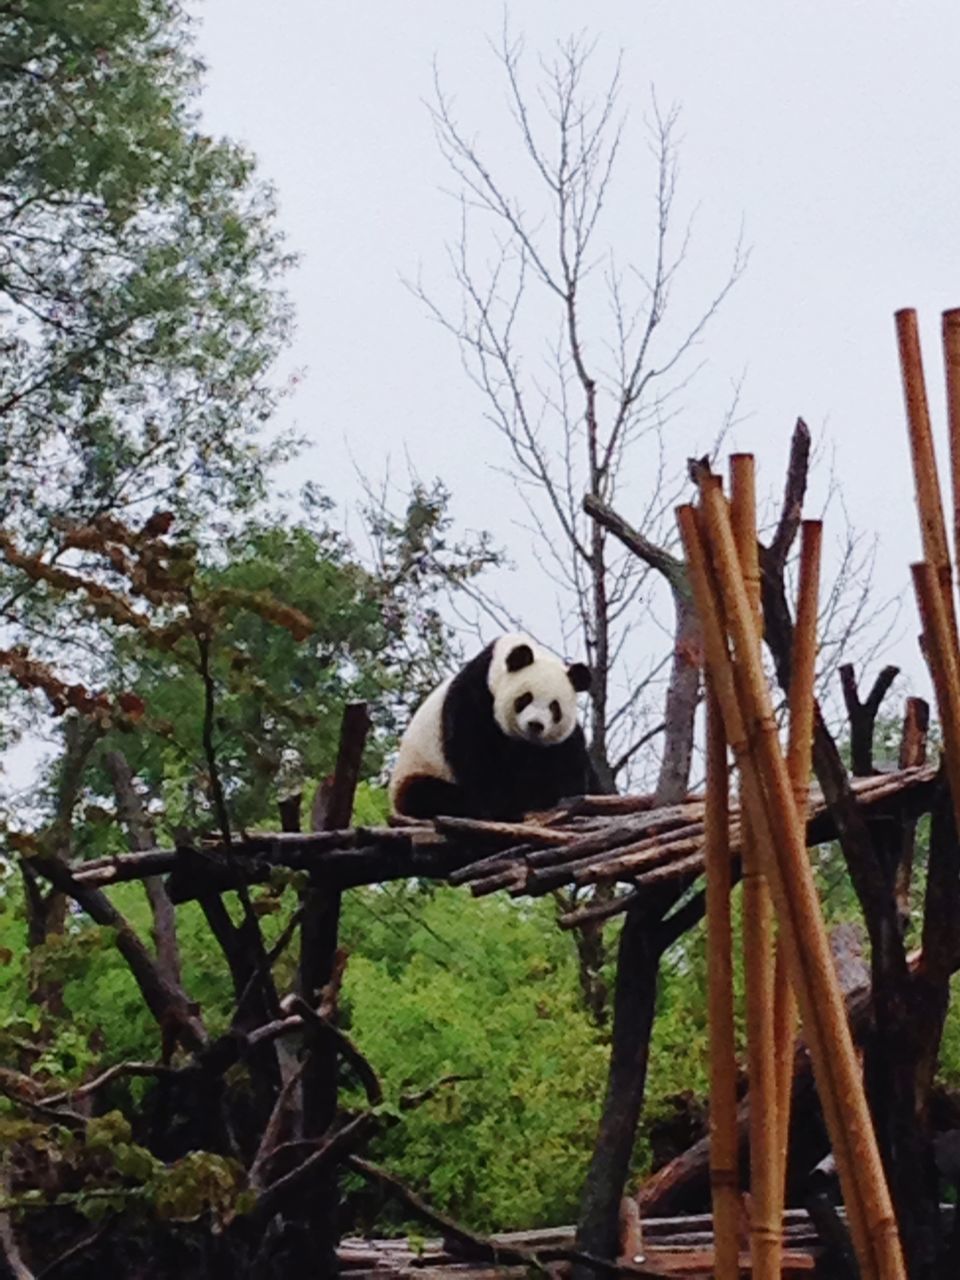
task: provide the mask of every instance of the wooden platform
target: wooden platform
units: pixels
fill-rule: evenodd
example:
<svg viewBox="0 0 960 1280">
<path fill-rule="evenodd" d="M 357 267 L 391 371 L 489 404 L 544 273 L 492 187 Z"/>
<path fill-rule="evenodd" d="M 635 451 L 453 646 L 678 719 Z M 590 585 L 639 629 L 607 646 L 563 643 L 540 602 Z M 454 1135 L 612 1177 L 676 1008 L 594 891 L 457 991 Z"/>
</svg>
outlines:
<svg viewBox="0 0 960 1280">
<path fill-rule="evenodd" d="M 441 1239 L 426 1240 L 415 1246 L 405 1239 L 367 1240 L 352 1238 L 343 1240 L 339 1253 L 342 1272 L 352 1280 L 458 1280 L 498 1280 L 529 1275 L 529 1267 L 465 1261 L 448 1250 Z M 621 1275 L 641 1277 L 710 1277 L 713 1273 L 712 1226 L 709 1214 L 674 1218 L 647 1219 L 644 1223 L 644 1255 L 632 1261 L 623 1260 Z M 786 1244 L 782 1273 L 783 1280 L 812 1275 L 821 1250 L 815 1233 L 804 1210 L 790 1210 L 786 1216 Z M 495 1242 L 535 1252 L 573 1246 L 573 1228 L 557 1228 L 537 1231 L 500 1234 L 492 1238 Z M 558 1277 L 568 1275 L 569 1263 L 548 1263 L 549 1273 Z M 749 1252 L 741 1253 L 741 1276 L 749 1277 L 751 1271 Z"/>
</svg>

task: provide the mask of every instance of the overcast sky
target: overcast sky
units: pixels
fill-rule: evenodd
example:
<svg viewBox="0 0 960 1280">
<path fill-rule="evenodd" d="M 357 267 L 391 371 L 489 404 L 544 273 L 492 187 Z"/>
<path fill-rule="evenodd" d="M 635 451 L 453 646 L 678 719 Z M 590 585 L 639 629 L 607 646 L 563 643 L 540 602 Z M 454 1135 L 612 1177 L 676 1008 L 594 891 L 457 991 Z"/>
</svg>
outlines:
<svg viewBox="0 0 960 1280">
<path fill-rule="evenodd" d="M 708 448 L 736 380 L 745 375 L 735 446 L 757 452 L 763 489 L 779 488 L 790 428 L 800 413 L 834 458 L 850 520 L 880 537 L 879 593 L 905 597 L 900 637 L 889 654 L 923 691 L 908 567 L 919 550 L 893 329 L 893 311 L 911 305 L 920 311 L 928 378 L 943 440 L 939 314 L 960 301 L 960 155 L 960 6 L 954 3 L 738 4 L 605 0 L 588 7 L 565 0 L 527 0 L 507 6 L 511 25 L 533 55 L 590 22 L 598 83 L 624 50 L 622 105 L 629 110 L 628 137 L 603 230 L 621 262 L 649 263 L 653 178 L 642 134 L 652 84 L 661 103 L 682 105 L 681 205 L 696 216 L 689 272 L 675 305 L 690 308 L 723 278 L 742 221 L 752 253 L 748 271 L 706 335 L 698 355 L 708 364 L 685 396 L 685 414 L 670 427 L 675 463 Z M 281 220 L 303 261 L 291 283 L 300 326 L 292 361 L 309 374 L 283 411 L 315 444 L 297 475 L 311 475 L 341 499 L 355 489 L 350 453 L 371 468 L 407 449 L 422 474 L 442 474 L 457 495 L 459 515 L 526 549 L 530 539 L 510 525 L 511 499 L 482 461 L 497 458 L 480 399 L 464 378 L 454 342 L 429 321 L 399 279 L 419 272 L 442 297 L 451 298 L 444 245 L 457 235 L 457 212 L 426 108 L 434 57 L 469 132 L 506 176 L 521 179 L 500 69 L 487 44 L 500 30 L 504 8 L 497 2 L 337 3 L 321 0 L 205 0 L 198 46 L 209 67 L 203 107 L 209 127 L 247 142 L 279 191 Z M 520 610 L 532 584 L 519 575 L 512 606 Z M 840 536 L 839 511 L 826 537 Z"/>
</svg>

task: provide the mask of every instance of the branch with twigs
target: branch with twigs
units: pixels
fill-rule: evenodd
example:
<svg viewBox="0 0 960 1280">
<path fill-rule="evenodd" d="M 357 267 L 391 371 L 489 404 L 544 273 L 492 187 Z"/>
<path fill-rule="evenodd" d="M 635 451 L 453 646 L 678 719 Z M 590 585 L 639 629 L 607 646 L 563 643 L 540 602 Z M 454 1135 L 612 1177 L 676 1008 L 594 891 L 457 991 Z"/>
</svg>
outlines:
<svg viewBox="0 0 960 1280">
<path fill-rule="evenodd" d="M 660 1276 L 660 1271 L 631 1262 L 603 1259 L 580 1250 L 561 1246 L 549 1246 L 533 1250 L 480 1235 L 428 1204 L 421 1196 L 386 1169 L 356 1155 L 349 1155 L 346 1161 L 349 1167 L 369 1181 L 376 1183 L 424 1222 L 440 1231 L 448 1248 L 452 1248 L 462 1257 L 475 1261 L 484 1261 L 499 1265 L 521 1264 L 543 1273 L 548 1263 L 563 1261 L 580 1262 L 602 1275 L 631 1275 L 643 1278 Z"/>
</svg>

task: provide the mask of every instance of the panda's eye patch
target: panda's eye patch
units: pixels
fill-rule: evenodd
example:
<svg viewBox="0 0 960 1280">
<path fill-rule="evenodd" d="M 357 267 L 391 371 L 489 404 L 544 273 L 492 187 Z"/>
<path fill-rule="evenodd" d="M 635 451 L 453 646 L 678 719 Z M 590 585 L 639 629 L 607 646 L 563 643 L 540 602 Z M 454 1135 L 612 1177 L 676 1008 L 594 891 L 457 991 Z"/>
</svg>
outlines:
<svg viewBox="0 0 960 1280">
<path fill-rule="evenodd" d="M 550 703 L 550 710 L 554 723 L 560 723 L 562 713 L 560 705 L 558 701 L 555 700 Z"/>
<path fill-rule="evenodd" d="M 514 710 L 516 714 L 520 714 L 528 706 L 533 702 L 533 695 L 528 691 L 516 698 L 514 705 Z"/>
</svg>

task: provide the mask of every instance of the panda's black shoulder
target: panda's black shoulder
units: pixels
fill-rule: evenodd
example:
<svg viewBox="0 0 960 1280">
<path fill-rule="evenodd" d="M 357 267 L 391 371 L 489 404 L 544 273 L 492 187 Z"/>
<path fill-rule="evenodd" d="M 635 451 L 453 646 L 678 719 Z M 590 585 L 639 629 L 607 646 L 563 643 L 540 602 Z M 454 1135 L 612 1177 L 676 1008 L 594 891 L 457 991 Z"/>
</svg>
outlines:
<svg viewBox="0 0 960 1280">
<path fill-rule="evenodd" d="M 495 721 L 493 713 L 493 697 L 488 684 L 488 677 L 495 642 L 491 642 L 459 670 L 451 682 L 444 699 L 442 711 L 442 729 L 444 753 L 449 763 L 455 765 L 464 751 L 475 752 L 485 741 L 496 740 L 503 737 Z"/>
<path fill-rule="evenodd" d="M 484 648 L 462 667 L 454 677 L 448 690 L 447 699 L 452 694 L 483 692 L 492 705 L 493 700 L 488 687 L 488 676 L 496 642 L 490 642 Z"/>
</svg>

